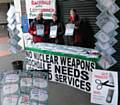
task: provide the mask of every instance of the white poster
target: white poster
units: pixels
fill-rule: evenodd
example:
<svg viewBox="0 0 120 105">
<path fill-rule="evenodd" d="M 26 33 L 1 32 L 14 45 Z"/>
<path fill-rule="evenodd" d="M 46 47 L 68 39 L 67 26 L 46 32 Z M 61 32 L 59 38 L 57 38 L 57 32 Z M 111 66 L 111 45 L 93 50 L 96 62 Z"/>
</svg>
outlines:
<svg viewBox="0 0 120 105">
<path fill-rule="evenodd" d="M 57 36 L 57 26 L 51 26 L 50 29 L 50 38 L 56 38 Z"/>
<path fill-rule="evenodd" d="M 32 19 L 36 17 L 37 14 L 42 13 L 43 13 L 44 20 L 45 19 L 52 19 L 52 14 L 56 12 L 56 0 L 26 0 L 26 9 L 28 17 L 28 19 Z"/>
<path fill-rule="evenodd" d="M 119 105 L 117 104 L 118 100 L 118 76 L 117 72 L 110 71 L 100 70 L 93 70 L 92 76 L 92 80 L 91 93 L 91 103 L 99 104 L 104 105 Z"/>
<path fill-rule="evenodd" d="M 55 82 L 64 84 L 75 88 L 81 90 L 85 92 L 90 93 L 91 89 L 91 77 L 93 69 L 97 68 L 96 67 L 96 63 L 92 61 L 83 60 L 83 59 L 69 57 L 63 56 L 58 56 L 47 54 L 43 54 L 38 52 L 30 51 L 26 51 L 26 58 L 28 61 L 26 65 L 26 69 L 29 70 L 49 70 L 49 80 Z M 41 81 L 44 83 L 42 83 L 43 87 L 46 87 L 46 85 L 45 81 Z M 35 82 L 34 80 L 34 84 L 35 86 Z M 37 79 L 38 83 L 39 81 Z M 36 83 L 38 85 L 37 81 Z"/>
<path fill-rule="evenodd" d="M 66 28 L 65 33 L 66 36 L 73 36 L 74 30 L 75 25 L 73 24 L 66 24 Z"/>
<path fill-rule="evenodd" d="M 109 55 L 108 57 L 107 55 L 102 57 L 101 58 L 98 62 L 99 65 L 104 69 L 108 69 L 117 63 L 117 62 L 113 57 Z"/>
<path fill-rule="evenodd" d="M 40 24 L 38 24 L 36 25 L 37 33 L 38 36 L 43 36 L 44 34 L 44 25 Z"/>
<path fill-rule="evenodd" d="M 105 43 L 109 41 L 110 39 L 109 35 L 108 35 L 102 31 L 99 31 L 95 36 L 97 40 L 98 38 L 98 41 L 102 41 L 100 42 Z"/>
</svg>

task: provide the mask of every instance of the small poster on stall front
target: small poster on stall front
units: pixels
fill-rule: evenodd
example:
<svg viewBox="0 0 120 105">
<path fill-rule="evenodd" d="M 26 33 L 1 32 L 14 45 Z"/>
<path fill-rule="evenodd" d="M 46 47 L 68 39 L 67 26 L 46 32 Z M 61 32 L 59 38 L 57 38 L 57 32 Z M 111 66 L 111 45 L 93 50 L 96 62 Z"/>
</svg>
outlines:
<svg viewBox="0 0 120 105">
<path fill-rule="evenodd" d="M 65 36 L 73 36 L 74 30 L 75 25 L 73 24 L 66 24 Z"/>
<path fill-rule="evenodd" d="M 117 72 L 102 70 L 93 70 L 92 79 L 91 94 L 91 103 L 99 104 L 104 105 L 119 105 L 117 104 L 118 100 L 118 76 Z"/>
<path fill-rule="evenodd" d="M 56 38 L 57 36 L 57 26 L 51 26 L 50 29 L 50 38 Z"/>
<path fill-rule="evenodd" d="M 37 24 L 36 27 L 37 31 L 37 35 L 40 36 L 44 36 L 44 25 L 42 24 Z"/>
</svg>

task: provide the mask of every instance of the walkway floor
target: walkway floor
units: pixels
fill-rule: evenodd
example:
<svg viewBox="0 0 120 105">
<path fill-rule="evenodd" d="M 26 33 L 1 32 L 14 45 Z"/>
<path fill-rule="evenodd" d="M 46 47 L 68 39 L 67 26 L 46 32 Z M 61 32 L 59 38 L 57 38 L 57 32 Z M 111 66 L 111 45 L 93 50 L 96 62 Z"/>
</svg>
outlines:
<svg viewBox="0 0 120 105">
<path fill-rule="evenodd" d="M 0 36 L 0 57 L 3 56 L 9 55 L 10 54 L 9 47 L 10 47 L 9 44 L 9 40 L 8 36 Z"/>
</svg>

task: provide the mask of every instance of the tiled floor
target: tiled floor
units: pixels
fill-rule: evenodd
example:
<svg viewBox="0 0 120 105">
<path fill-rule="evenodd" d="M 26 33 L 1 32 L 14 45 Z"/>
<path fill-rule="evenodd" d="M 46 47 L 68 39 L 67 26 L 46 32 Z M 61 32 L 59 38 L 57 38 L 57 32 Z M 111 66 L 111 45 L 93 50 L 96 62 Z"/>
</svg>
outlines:
<svg viewBox="0 0 120 105">
<path fill-rule="evenodd" d="M 0 57 L 3 56 L 9 55 L 10 54 L 9 47 L 10 47 L 9 44 L 9 37 L 5 35 L 6 36 L 0 36 Z"/>
</svg>

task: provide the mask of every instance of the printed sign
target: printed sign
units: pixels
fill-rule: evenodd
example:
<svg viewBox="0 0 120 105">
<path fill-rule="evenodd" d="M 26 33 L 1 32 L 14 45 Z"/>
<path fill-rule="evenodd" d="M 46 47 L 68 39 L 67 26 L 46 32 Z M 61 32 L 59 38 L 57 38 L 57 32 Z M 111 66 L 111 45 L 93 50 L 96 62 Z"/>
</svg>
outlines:
<svg viewBox="0 0 120 105">
<path fill-rule="evenodd" d="M 24 42 L 25 46 L 32 46 L 33 44 L 32 35 L 29 33 L 24 33 L 23 38 L 24 36 Z"/>
<path fill-rule="evenodd" d="M 27 95 L 21 95 L 18 102 L 18 105 L 30 105 L 29 98 L 29 96 Z"/>
<path fill-rule="evenodd" d="M 38 15 L 36 14 L 43 13 L 44 20 L 45 19 L 52 19 L 52 14 L 56 12 L 56 0 L 26 0 L 26 7 L 28 18 L 29 19 L 33 19 Z"/>
<path fill-rule="evenodd" d="M 17 105 L 18 97 L 17 95 L 12 95 L 10 96 L 6 96 L 3 100 L 2 105 Z"/>
<path fill-rule="evenodd" d="M 107 23 L 109 19 L 110 20 L 116 23 L 119 23 L 119 21 L 114 15 L 108 14 L 110 13 L 103 11 L 105 12 L 99 13 L 101 14 L 96 17 L 97 21 L 97 25 L 99 26 L 98 22 L 99 23 L 106 23 L 107 20 Z M 100 24 L 100 26 L 101 26 L 101 25 Z M 102 26 L 103 26 L 103 25 L 102 24 Z"/>
<path fill-rule="evenodd" d="M 19 87 L 18 88 L 18 84 L 6 84 L 8 85 L 4 85 L 3 90 L 4 95 L 12 94 L 17 92 Z"/>
<path fill-rule="evenodd" d="M 31 90 L 31 99 L 34 100 L 38 101 L 43 102 L 47 100 L 48 100 L 48 92 L 47 91 L 42 89 L 35 88 Z"/>
<path fill-rule="evenodd" d="M 96 6 L 99 10 L 103 12 L 107 9 L 110 14 L 114 14 L 118 11 L 119 11 L 120 8 L 114 3 L 110 6 L 108 7 L 110 8 L 105 8 L 105 7 L 99 4 L 96 5 Z"/>
<path fill-rule="evenodd" d="M 50 38 L 56 38 L 57 36 L 57 26 L 51 26 L 50 29 Z"/>
<path fill-rule="evenodd" d="M 109 9 L 113 4 L 115 0 L 97 0 L 98 3 L 103 10 Z"/>
<path fill-rule="evenodd" d="M 39 36 L 43 36 L 44 34 L 44 25 L 40 24 L 37 24 L 36 27 L 38 37 Z"/>
<path fill-rule="evenodd" d="M 120 9 L 117 4 L 114 3 L 109 10 L 108 10 L 110 14 L 114 14 L 118 11 L 120 10 Z"/>
<path fill-rule="evenodd" d="M 99 31 L 95 36 L 98 40 L 104 43 L 108 42 L 110 39 L 110 38 L 107 34 L 102 31 Z"/>
<path fill-rule="evenodd" d="M 22 31 L 23 33 L 27 33 L 29 29 L 29 21 L 27 16 L 23 16 L 21 17 L 22 25 Z"/>
<path fill-rule="evenodd" d="M 15 15 L 15 7 L 12 5 L 10 5 L 10 7 L 7 13 L 8 18 L 11 18 Z M 8 20 L 9 20 L 10 19 L 8 19 Z"/>
<path fill-rule="evenodd" d="M 117 63 L 117 62 L 113 57 L 109 55 L 108 57 L 107 55 L 102 57 L 101 58 L 98 62 L 99 65 L 104 69 L 108 69 L 113 66 L 113 65 Z"/>
<path fill-rule="evenodd" d="M 103 31 L 107 33 L 107 34 L 116 29 L 120 26 L 116 25 L 118 24 L 111 21 L 110 21 L 106 23 L 102 28 Z"/>
<path fill-rule="evenodd" d="M 117 72 L 110 71 L 100 70 L 93 70 L 92 77 L 92 84 L 91 88 L 92 86 L 91 93 L 91 103 L 106 105 L 119 105 L 117 104 L 118 100 L 118 76 Z"/>
<path fill-rule="evenodd" d="M 95 44 L 99 49 L 100 47 L 101 51 L 103 51 L 108 49 L 112 46 L 108 43 L 103 43 L 99 41 L 100 42 L 96 42 Z"/>
<path fill-rule="evenodd" d="M 111 46 L 112 44 L 112 46 L 116 44 L 118 41 L 118 40 L 113 37 L 113 39 L 112 37 L 110 41 L 109 42 Z"/>
<path fill-rule="evenodd" d="M 108 48 L 105 48 L 106 49 L 102 48 L 102 46 L 104 46 L 105 44 L 103 44 L 103 45 L 102 44 L 99 46 L 99 44 L 98 44 L 100 42 L 96 43 L 96 49 L 98 49 L 99 51 L 102 51 L 103 53 L 107 55 L 111 55 L 114 54 L 116 51 L 112 46 L 109 46 Z M 109 43 L 108 44 L 109 44 Z M 102 45 L 102 46 L 101 45 Z M 105 46 L 106 47 L 106 46 Z"/>
<path fill-rule="evenodd" d="M 73 36 L 74 30 L 75 25 L 73 24 L 66 24 L 66 28 L 65 33 L 66 36 Z"/>
<path fill-rule="evenodd" d="M 65 84 L 89 93 L 91 90 L 91 74 L 94 68 L 95 69 L 96 67 L 96 63 L 92 61 L 83 60 L 83 59 L 69 57 L 63 56 L 58 56 L 46 54 L 39 53 L 32 51 L 26 51 L 26 58 L 28 61 L 26 67 L 27 70 L 49 70 L 49 80 L 56 82 Z M 42 87 L 46 87 L 46 82 L 44 81 L 42 81 L 41 85 Z M 38 80 L 35 82 L 34 80 L 34 86 L 36 82 L 37 83 Z M 39 81 L 41 81 L 40 79 Z"/>
</svg>

